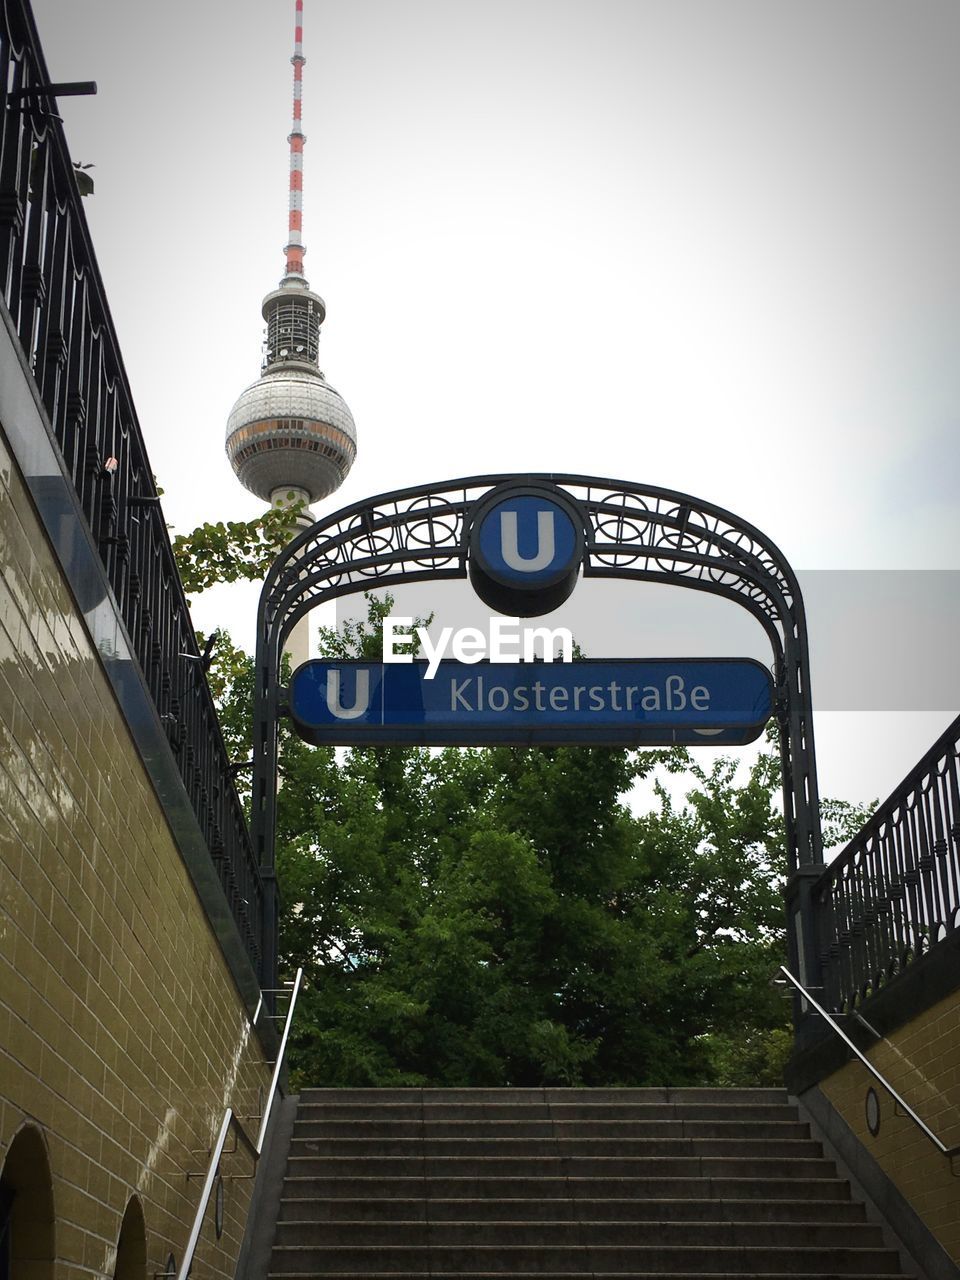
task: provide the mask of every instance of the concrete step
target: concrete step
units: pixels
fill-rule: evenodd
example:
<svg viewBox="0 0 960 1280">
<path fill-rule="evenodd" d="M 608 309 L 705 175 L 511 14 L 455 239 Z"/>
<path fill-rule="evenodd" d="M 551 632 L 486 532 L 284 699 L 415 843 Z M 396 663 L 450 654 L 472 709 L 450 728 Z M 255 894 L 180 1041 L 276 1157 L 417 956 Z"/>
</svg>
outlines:
<svg viewBox="0 0 960 1280">
<path fill-rule="evenodd" d="M 497 1120 L 666 1120 L 683 1119 L 706 1120 L 796 1120 L 796 1110 L 787 1103 L 699 1103 L 695 1102 L 583 1103 L 536 1102 L 526 1103 L 470 1102 L 435 1103 L 418 1100 L 377 1102 L 367 1101 L 305 1101 L 301 1099 L 298 1109 L 298 1119 L 405 1120 L 451 1121 L 476 1119 Z"/>
<path fill-rule="evenodd" d="M 547 1245 L 509 1246 L 494 1245 L 408 1246 L 356 1246 L 346 1247 L 296 1246 L 275 1246 L 270 1275 L 421 1272 L 484 1273 L 557 1273 L 682 1275 L 686 1277 L 722 1273 L 744 1277 L 764 1273 L 774 1276 L 812 1275 L 822 1278 L 859 1275 L 897 1274 L 897 1254 L 881 1248 L 817 1247 L 665 1246 L 646 1247 L 588 1245 L 568 1248 Z"/>
<path fill-rule="evenodd" d="M 480 1137 L 537 1138 L 652 1138 L 705 1137 L 766 1139 L 782 1141 L 809 1138 L 809 1126 L 796 1121 L 667 1119 L 653 1120 L 570 1120 L 562 1119 L 516 1120 L 482 1117 L 456 1120 L 359 1118 L 355 1119 L 316 1117 L 297 1117 L 293 1138 L 409 1138 L 473 1140 Z"/>
<path fill-rule="evenodd" d="M 809 1159 L 822 1155 L 820 1144 L 809 1138 L 776 1140 L 741 1138 L 636 1138 L 622 1135 L 599 1138 L 538 1137 L 448 1138 L 397 1137 L 393 1138 L 356 1137 L 303 1137 L 295 1130 L 291 1145 L 291 1156 L 338 1156 L 377 1159 L 384 1157 L 424 1158 L 456 1156 L 462 1158 L 495 1156 L 558 1157 L 665 1157 L 684 1156 Z"/>
<path fill-rule="evenodd" d="M 619 1280 L 624 1280 L 624 1273 L 596 1272 L 515 1271 L 511 1272 L 496 1271 L 478 1272 L 373 1271 L 355 1272 L 338 1271 L 328 1274 L 328 1280 L 371 1280 L 534 1280 L 587 1280 L 609 1280 L 613 1275 Z M 752 1280 L 778 1280 L 782 1273 L 732 1272 L 684 1272 L 686 1280 L 742 1280 L 744 1274 L 749 1274 Z M 861 1273 L 862 1280 L 903 1280 L 903 1273 L 898 1271 L 893 1273 Z M 822 1272 L 812 1273 L 791 1273 L 791 1280 L 834 1280 Z M 291 1280 L 296 1274 L 297 1280 L 302 1280 L 303 1273 L 291 1273 L 271 1272 L 271 1280 Z M 646 1280 L 663 1273 L 629 1272 L 631 1280 Z"/>
<path fill-rule="evenodd" d="M 293 1176 L 371 1176 L 374 1171 L 381 1176 L 438 1178 L 455 1177 L 565 1177 L 638 1178 L 712 1177 L 766 1179 L 773 1178 L 800 1179 L 836 1176 L 833 1165 L 818 1158 L 729 1158 L 692 1155 L 667 1157 L 512 1156 L 452 1156 L 418 1155 L 377 1157 L 291 1154 L 287 1170 Z"/>
<path fill-rule="evenodd" d="M 402 1222 L 426 1221 L 437 1222 L 557 1221 L 598 1222 L 701 1222 L 828 1223 L 862 1223 L 865 1219 L 863 1206 L 848 1200 L 702 1199 L 670 1199 L 634 1196 L 629 1198 L 570 1198 L 534 1196 L 513 1199 L 503 1195 L 454 1199 L 383 1194 L 379 1197 L 329 1198 L 314 1196 L 285 1196 L 280 1205 L 279 1221 Z"/>
<path fill-rule="evenodd" d="M 821 1177 L 797 1178 L 671 1178 L 657 1177 L 609 1178 L 543 1177 L 447 1178 L 360 1176 L 299 1176 L 288 1172 L 283 1195 L 290 1200 L 384 1199 L 393 1196 L 410 1199 L 453 1200 L 564 1198 L 592 1200 L 637 1200 L 662 1198 L 674 1203 L 692 1199 L 727 1200 L 737 1203 L 752 1199 L 794 1203 L 807 1201 L 850 1203 L 848 1183 L 832 1175 L 827 1165 Z"/>
<path fill-rule="evenodd" d="M 308 1220 L 281 1220 L 277 1225 L 276 1245 L 329 1246 L 493 1246 L 507 1248 L 516 1246 L 571 1247 L 585 1246 L 674 1247 L 829 1247 L 876 1248 L 882 1244 L 879 1228 L 869 1223 L 693 1221 L 580 1221 L 568 1219 L 549 1221 L 374 1221 L 363 1219 L 355 1221 Z"/>
<path fill-rule="evenodd" d="M 476 1105 L 489 1103 L 506 1104 L 554 1103 L 631 1104 L 650 1102 L 665 1103 L 703 1103 L 725 1105 L 751 1103 L 786 1105 L 789 1101 L 786 1090 L 777 1088 L 746 1088 L 742 1089 L 641 1087 L 603 1088 L 576 1087 L 572 1088 L 423 1088 L 369 1089 L 359 1088 L 337 1089 L 311 1088 L 302 1090 L 299 1096 L 301 1106 L 330 1102 L 368 1104 L 405 1102 L 426 1105 L 461 1103 Z"/>
</svg>

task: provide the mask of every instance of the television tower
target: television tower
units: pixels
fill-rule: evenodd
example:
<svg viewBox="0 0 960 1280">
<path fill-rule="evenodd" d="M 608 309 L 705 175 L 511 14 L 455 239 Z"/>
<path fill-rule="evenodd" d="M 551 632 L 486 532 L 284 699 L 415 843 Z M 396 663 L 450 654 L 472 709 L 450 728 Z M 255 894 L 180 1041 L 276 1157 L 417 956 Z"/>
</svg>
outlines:
<svg viewBox="0 0 960 1280">
<path fill-rule="evenodd" d="M 285 248 L 285 272 L 278 288 L 267 294 L 262 304 L 266 335 L 261 377 L 241 393 L 228 418 L 225 450 L 243 486 L 273 506 L 302 500 L 306 505 L 301 522 L 305 527 L 314 522 L 308 507 L 335 492 L 347 476 L 356 455 L 356 430 L 351 412 L 342 397 L 326 380 L 318 365 L 320 328 L 327 312 L 322 297 L 311 291 L 303 273 L 302 212 L 303 149 L 306 139 L 302 130 L 303 0 L 295 0 L 295 26 L 292 127 L 289 135 L 290 161 L 288 238 Z M 304 660 L 305 651 L 294 660 Z"/>
</svg>

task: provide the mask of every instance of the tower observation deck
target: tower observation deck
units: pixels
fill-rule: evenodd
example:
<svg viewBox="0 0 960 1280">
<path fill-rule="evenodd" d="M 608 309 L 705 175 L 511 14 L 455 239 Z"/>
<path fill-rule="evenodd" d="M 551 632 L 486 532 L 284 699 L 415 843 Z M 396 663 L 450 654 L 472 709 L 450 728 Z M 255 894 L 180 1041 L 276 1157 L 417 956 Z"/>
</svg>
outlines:
<svg viewBox="0 0 960 1280">
<path fill-rule="evenodd" d="M 295 0 L 294 87 L 292 125 L 288 140 L 290 148 L 290 189 L 288 239 L 285 249 L 286 269 L 278 288 L 267 294 L 262 305 L 266 338 L 261 377 L 242 392 L 229 415 L 226 436 L 226 452 L 241 483 L 260 498 L 276 505 L 301 498 L 307 505 L 327 497 L 341 486 L 356 457 L 356 430 L 351 412 L 343 398 L 327 381 L 319 366 L 319 338 L 326 311 L 322 297 L 311 291 L 303 272 L 302 213 L 303 150 L 306 139 L 302 130 L 303 0 Z"/>
</svg>

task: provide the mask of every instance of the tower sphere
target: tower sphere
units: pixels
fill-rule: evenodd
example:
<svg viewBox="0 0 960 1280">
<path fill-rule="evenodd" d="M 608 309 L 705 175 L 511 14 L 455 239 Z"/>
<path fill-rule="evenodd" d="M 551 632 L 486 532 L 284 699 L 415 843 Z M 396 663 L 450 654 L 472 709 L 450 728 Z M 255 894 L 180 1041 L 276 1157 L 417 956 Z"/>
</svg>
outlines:
<svg viewBox="0 0 960 1280">
<path fill-rule="evenodd" d="M 227 452 L 235 472 L 246 488 L 268 503 L 275 492 L 296 489 L 305 491 L 309 504 L 322 500 L 341 486 L 356 456 L 356 432 L 351 412 L 340 394 L 321 377 L 301 369 L 291 368 L 269 371 L 240 395 L 230 415 L 227 428 Z"/>
<path fill-rule="evenodd" d="M 245 487 L 265 501 L 294 489 L 305 494 L 308 504 L 321 500 L 340 487 L 356 457 L 356 431 L 352 415 L 343 398 L 325 379 L 317 364 L 320 324 L 324 316 L 324 301 L 304 287 L 303 281 L 284 283 L 264 300 L 263 311 L 267 324 L 267 343 L 262 377 L 242 392 L 228 418 L 225 447 L 234 470 Z"/>
</svg>

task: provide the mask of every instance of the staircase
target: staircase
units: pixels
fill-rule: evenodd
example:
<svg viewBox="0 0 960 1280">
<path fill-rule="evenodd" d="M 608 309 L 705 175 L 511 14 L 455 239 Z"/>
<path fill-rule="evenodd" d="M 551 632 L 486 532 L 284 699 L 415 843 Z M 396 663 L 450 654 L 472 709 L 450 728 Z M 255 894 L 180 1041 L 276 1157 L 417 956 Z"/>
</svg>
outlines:
<svg viewBox="0 0 960 1280">
<path fill-rule="evenodd" d="M 574 1278 L 591 1276 L 782 1277 L 805 1280 L 852 1276 L 879 1278 L 901 1276 L 897 1254 L 882 1243 L 879 1228 L 869 1223 L 782 1090 L 648 1089 L 545 1089 L 306 1090 L 300 1095 L 270 1262 L 271 1280 L 308 1276 L 368 1277 L 525 1276 Z"/>
</svg>

